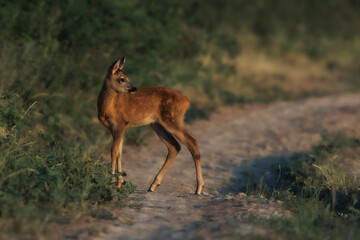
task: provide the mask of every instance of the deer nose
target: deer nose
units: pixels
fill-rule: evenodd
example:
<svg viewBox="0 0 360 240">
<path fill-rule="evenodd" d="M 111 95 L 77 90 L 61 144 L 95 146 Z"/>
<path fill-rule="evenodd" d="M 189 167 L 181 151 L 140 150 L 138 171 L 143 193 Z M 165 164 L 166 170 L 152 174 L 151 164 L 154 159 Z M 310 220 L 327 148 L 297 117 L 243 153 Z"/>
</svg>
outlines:
<svg viewBox="0 0 360 240">
<path fill-rule="evenodd" d="M 129 91 L 130 93 L 134 92 L 134 94 L 137 90 L 137 88 L 136 87 L 132 87 Z"/>
</svg>

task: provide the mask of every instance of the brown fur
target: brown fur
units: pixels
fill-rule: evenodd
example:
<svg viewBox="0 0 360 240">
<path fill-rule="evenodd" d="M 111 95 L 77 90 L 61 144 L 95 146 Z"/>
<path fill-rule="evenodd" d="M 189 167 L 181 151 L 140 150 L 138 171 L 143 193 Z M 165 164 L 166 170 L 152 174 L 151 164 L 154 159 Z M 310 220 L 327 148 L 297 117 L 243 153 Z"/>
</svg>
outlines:
<svg viewBox="0 0 360 240">
<path fill-rule="evenodd" d="M 127 127 L 133 127 L 150 124 L 153 129 L 168 148 L 168 155 L 164 164 L 148 190 L 153 192 L 160 183 L 165 173 L 180 150 L 180 146 L 174 137 L 184 143 L 191 153 L 195 162 L 197 184 L 196 193 L 200 194 L 204 184 L 201 171 L 200 158 L 198 143 L 185 129 L 184 120 L 185 113 L 189 106 L 189 99 L 178 92 L 174 90 L 162 87 L 153 87 L 136 89 L 130 82 L 128 78 L 122 71 L 126 58 L 119 59 L 109 67 L 108 73 L 98 97 L 98 115 L 100 122 L 110 130 L 113 136 L 113 142 L 111 152 L 112 167 L 111 171 L 114 175 L 116 168 L 119 174 L 122 170 L 121 167 L 121 156 L 122 152 L 123 136 Z M 123 179 L 122 175 L 118 174 L 118 188 L 123 183 Z"/>
</svg>

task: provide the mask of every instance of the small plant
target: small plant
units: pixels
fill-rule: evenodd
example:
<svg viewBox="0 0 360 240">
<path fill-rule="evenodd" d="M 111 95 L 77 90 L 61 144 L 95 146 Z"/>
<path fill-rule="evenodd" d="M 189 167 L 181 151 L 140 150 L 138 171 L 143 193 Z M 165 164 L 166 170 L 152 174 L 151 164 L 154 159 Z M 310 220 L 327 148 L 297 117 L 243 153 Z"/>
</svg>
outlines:
<svg viewBox="0 0 360 240">
<path fill-rule="evenodd" d="M 314 148 L 312 153 L 303 155 L 294 156 L 293 160 L 287 166 L 283 166 L 281 171 L 279 170 L 278 184 L 270 188 L 264 180 L 264 175 L 255 187 L 248 188 L 248 192 L 252 194 L 260 194 L 269 198 L 285 200 L 285 206 L 291 211 L 292 217 L 278 217 L 268 220 L 256 218 L 252 220 L 262 224 L 268 224 L 277 234 L 286 238 L 290 237 L 294 239 L 358 239 L 359 232 L 360 206 L 359 202 L 360 196 L 360 181 L 358 177 L 351 174 L 345 163 L 352 160 L 346 158 L 357 156 L 360 149 L 359 139 L 340 134 L 325 135 L 319 145 Z"/>
<path fill-rule="evenodd" d="M 318 146 L 314 148 L 313 153 L 308 155 L 303 158 L 297 159 L 290 165 L 291 171 L 291 176 L 295 178 L 294 189 L 297 193 L 299 191 L 311 193 L 315 190 L 320 191 L 320 199 L 331 205 L 331 209 L 341 211 L 348 211 L 350 206 L 354 203 L 352 199 L 357 199 L 360 195 L 360 179 L 356 176 L 350 173 L 350 169 L 346 165 L 349 152 L 357 152 L 360 146 L 358 139 L 354 138 L 349 138 L 339 135 L 333 135 L 332 137 L 324 136 L 322 141 Z"/>
</svg>

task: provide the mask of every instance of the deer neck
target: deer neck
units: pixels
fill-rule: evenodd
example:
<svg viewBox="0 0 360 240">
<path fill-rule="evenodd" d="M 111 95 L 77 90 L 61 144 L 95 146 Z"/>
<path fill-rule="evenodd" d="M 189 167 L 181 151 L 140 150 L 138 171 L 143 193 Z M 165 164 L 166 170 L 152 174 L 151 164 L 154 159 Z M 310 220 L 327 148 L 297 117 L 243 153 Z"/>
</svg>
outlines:
<svg viewBox="0 0 360 240">
<path fill-rule="evenodd" d="M 106 79 L 101 90 L 99 94 L 97 103 L 98 107 L 98 111 L 99 119 L 101 115 L 102 116 L 106 115 L 107 109 L 107 108 L 111 106 L 115 96 L 117 94 L 115 90 L 106 84 Z"/>
</svg>

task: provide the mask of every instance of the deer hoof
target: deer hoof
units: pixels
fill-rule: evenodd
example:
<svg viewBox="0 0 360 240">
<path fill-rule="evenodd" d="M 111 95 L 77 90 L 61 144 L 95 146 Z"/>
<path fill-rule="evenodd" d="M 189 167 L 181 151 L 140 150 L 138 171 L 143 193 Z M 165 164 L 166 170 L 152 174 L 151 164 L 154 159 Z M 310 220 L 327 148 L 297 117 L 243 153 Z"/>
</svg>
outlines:
<svg viewBox="0 0 360 240">
<path fill-rule="evenodd" d="M 204 185 L 202 185 L 200 186 L 202 187 L 198 186 L 195 192 L 195 195 L 201 195 L 202 189 Z"/>
<path fill-rule="evenodd" d="M 118 176 L 117 183 L 117 187 L 119 190 L 122 186 L 124 182 L 124 180 L 122 176 Z"/>
<path fill-rule="evenodd" d="M 156 178 L 151 185 L 149 189 L 149 191 L 153 192 L 156 188 L 157 187 L 160 185 L 161 182 L 162 181 Z"/>
<path fill-rule="evenodd" d="M 157 187 L 161 184 L 152 184 L 149 189 L 148 191 L 151 192 L 155 191 L 156 187 Z"/>
</svg>

